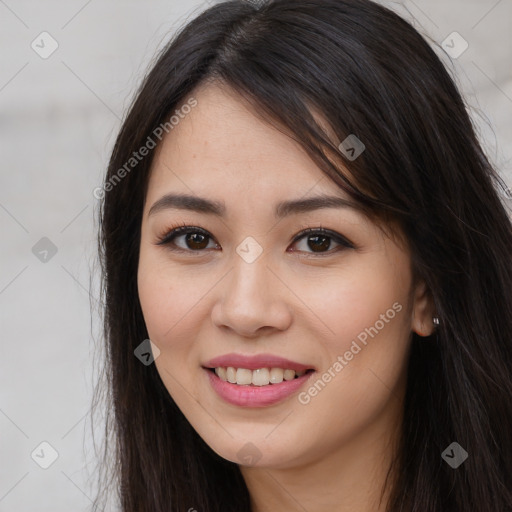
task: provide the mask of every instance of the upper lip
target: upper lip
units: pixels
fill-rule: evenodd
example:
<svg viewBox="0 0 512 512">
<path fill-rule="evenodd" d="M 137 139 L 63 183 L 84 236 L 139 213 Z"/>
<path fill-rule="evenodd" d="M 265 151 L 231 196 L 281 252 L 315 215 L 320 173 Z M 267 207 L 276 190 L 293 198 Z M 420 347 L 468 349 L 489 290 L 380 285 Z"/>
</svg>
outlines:
<svg viewBox="0 0 512 512">
<path fill-rule="evenodd" d="M 297 371 L 304 371 L 310 369 L 314 369 L 311 365 L 307 365 L 274 355 L 268 354 L 246 355 L 232 353 L 216 357 L 202 364 L 206 368 L 230 367 L 254 370 L 262 368 L 276 368 L 289 369 Z"/>
</svg>

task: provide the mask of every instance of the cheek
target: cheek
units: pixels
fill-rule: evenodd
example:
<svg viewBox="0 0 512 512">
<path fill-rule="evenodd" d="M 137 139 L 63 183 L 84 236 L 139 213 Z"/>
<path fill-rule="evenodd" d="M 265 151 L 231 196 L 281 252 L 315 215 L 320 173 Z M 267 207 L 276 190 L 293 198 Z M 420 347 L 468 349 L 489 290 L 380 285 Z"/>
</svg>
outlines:
<svg viewBox="0 0 512 512">
<path fill-rule="evenodd" d="M 350 349 L 352 341 L 358 339 L 364 344 L 365 338 L 371 339 L 378 335 L 394 337 L 399 335 L 407 324 L 406 319 L 409 297 L 409 277 L 406 266 L 399 262 L 395 263 L 376 255 L 372 258 L 361 258 L 361 263 L 356 263 L 331 275 L 331 279 L 319 279 L 315 286 L 312 285 L 303 290 L 304 297 L 308 297 L 309 304 L 323 324 L 324 339 L 332 356 L 341 354 Z"/>
<path fill-rule="evenodd" d="M 354 265 L 346 275 L 342 272 L 324 288 L 324 293 L 310 294 L 310 298 L 317 306 L 318 316 L 328 328 L 322 339 L 324 354 L 323 365 L 318 377 L 298 400 L 319 413 L 331 410 L 336 411 L 336 407 L 353 412 L 358 411 L 359 418 L 374 414 L 383 406 L 401 383 L 407 360 L 410 332 L 410 324 L 407 317 L 409 309 L 409 276 L 406 262 L 391 263 L 385 258 L 375 258 L 373 262 L 358 266 Z M 335 425 L 341 420 L 333 413 L 332 420 Z M 342 420 L 345 425 L 356 418 Z M 335 409 L 328 405 L 336 404 Z"/>
<path fill-rule="evenodd" d="M 159 272 L 142 262 L 139 267 L 138 278 L 138 286 L 139 298 L 144 318 L 149 336 L 159 347 L 165 341 L 166 333 L 176 321 L 175 317 L 179 314 L 176 309 L 171 307 L 171 302 L 170 298 L 177 292 L 174 288 L 164 277 L 164 280 Z"/>
<path fill-rule="evenodd" d="M 410 328 L 407 317 L 409 309 L 409 276 L 406 264 L 390 264 L 387 259 L 376 259 L 371 263 L 360 267 L 354 266 L 350 268 L 350 276 L 342 276 L 330 285 L 322 316 L 331 331 L 323 340 L 327 352 L 324 365 L 317 377 L 299 397 L 299 401 L 313 418 L 324 417 L 325 423 L 330 425 L 343 436 L 355 435 L 362 425 L 371 423 L 390 403 L 397 399 L 404 388 L 404 380 L 409 346 Z"/>
<path fill-rule="evenodd" d="M 179 270 L 161 255 L 142 248 L 140 256 L 138 274 L 138 292 L 144 319 L 150 340 L 160 349 L 160 354 L 155 363 L 165 383 L 166 381 L 164 369 L 173 375 L 179 375 L 181 380 L 188 378 L 190 368 L 199 366 L 200 357 L 198 344 L 193 341 L 199 339 L 201 326 L 208 325 L 205 295 L 215 282 L 211 276 L 186 269 Z"/>
<path fill-rule="evenodd" d="M 204 292 L 199 282 L 191 282 L 183 273 L 178 271 L 169 264 L 162 255 L 142 247 L 140 255 L 138 273 L 137 277 L 139 298 L 145 322 L 151 339 L 162 349 L 180 338 L 180 333 L 195 313 L 199 304 L 201 296 Z"/>
<path fill-rule="evenodd" d="M 190 341 L 195 337 L 194 326 L 198 326 L 197 315 L 200 310 L 200 298 L 203 293 L 187 284 L 185 278 L 181 277 L 160 262 L 147 258 L 141 253 L 138 275 L 138 284 L 139 298 L 149 338 L 158 348 L 160 352 L 154 363 L 165 387 L 180 409 L 189 415 L 191 405 L 195 402 L 190 398 L 197 396 L 194 380 L 190 378 L 191 373 L 190 369 L 198 365 L 197 347 Z M 195 289 L 195 293 L 188 293 L 188 289 Z"/>
</svg>

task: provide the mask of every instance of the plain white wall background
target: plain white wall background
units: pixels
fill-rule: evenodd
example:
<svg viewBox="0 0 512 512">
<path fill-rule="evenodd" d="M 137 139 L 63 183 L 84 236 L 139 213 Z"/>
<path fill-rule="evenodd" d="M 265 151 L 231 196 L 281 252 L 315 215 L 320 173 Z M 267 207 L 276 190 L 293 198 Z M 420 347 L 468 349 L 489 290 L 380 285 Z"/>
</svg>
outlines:
<svg viewBox="0 0 512 512">
<path fill-rule="evenodd" d="M 90 511 L 93 493 L 94 465 L 88 416 L 94 379 L 93 355 L 99 326 L 97 316 L 90 311 L 91 271 L 95 256 L 95 211 L 98 205 L 92 191 L 101 183 L 120 120 L 152 56 L 178 28 L 211 2 L 178 0 L 154 1 L 89 0 L 57 1 L 0 0 L 0 124 L 1 174 L 0 203 L 1 243 L 0 290 L 1 349 L 0 370 L 0 512 Z M 470 46 L 458 59 L 444 56 L 472 109 L 488 154 L 512 188 L 512 0 L 408 0 L 387 3 L 440 45 L 455 30 Z M 45 236 L 57 250 L 41 262 L 32 249 Z M 58 49 L 45 60 L 30 47 L 34 40 L 40 53 L 52 48 L 48 36 L 37 37 L 45 30 L 58 42 Z M 48 442 L 59 455 L 46 470 L 37 465 L 51 462 L 52 451 L 40 442 Z"/>
</svg>

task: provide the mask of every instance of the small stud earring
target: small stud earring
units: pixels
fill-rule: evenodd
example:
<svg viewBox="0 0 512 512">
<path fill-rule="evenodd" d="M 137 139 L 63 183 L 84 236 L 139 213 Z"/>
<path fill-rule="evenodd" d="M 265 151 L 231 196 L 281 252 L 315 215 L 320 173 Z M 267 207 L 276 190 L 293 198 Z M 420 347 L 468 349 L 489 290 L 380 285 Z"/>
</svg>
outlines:
<svg viewBox="0 0 512 512">
<path fill-rule="evenodd" d="M 433 319 L 432 319 L 434 324 L 437 325 L 441 324 L 440 323 L 439 318 L 437 317 L 433 317 Z"/>
</svg>

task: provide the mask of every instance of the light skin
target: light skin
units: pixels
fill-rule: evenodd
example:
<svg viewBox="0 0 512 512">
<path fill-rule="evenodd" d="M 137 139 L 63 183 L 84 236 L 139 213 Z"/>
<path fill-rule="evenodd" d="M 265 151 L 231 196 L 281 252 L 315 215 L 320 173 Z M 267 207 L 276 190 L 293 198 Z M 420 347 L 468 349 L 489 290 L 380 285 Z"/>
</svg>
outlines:
<svg viewBox="0 0 512 512">
<path fill-rule="evenodd" d="M 334 511 L 370 512 L 385 511 L 385 499 L 379 504 L 380 494 L 398 437 L 406 383 L 406 367 L 412 331 L 424 336 L 433 332 L 433 302 L 423 280 L 413 279 L 409 252 L 355 208 L 322 208 L 275 218 L 274 209 L 279 202 L 325 195 L 350 198 L 321 172 L 297 142 L 255 116 L 236 95 L 224 87 L 211 84 L 193 92 L 198 104 L 165 138 L 156 151 L 143 213 L 138 280 L 139 295 L 149 337 L 161 352 L 154 362 L 165 386 L 194 429 L 218 455 L 239 464 L 250 493 L 253 512 L 282 510 L 315 512 Z M 361 332 L 374 325 L 396 302 L 403 307 L 356 354 L 306 405 L 299 401 L 297 393 L 276 404 L 261 408 L 238 407 L 222 400 L 212 388 L 202 364 L 214 357 L 232 352 L 247 355 L 270 353 L 308 365 L 317 370 L 300 391 L 306 391 L 348 350 Z M 188 194 L 225 204 L 224 217 L 177 208 L 161 208 L 149 214 L 151 207 L 166 194 Z M 235 250 L 248 237 L 255 239 L 264 252 L 249 264 Z M 159 238 L 180 224 L 206 230 L 207 236 L 182 233 L 166 245 L 157 245 Z M 302 229 L 322 227 L 340 235 L 354 246 L 346 248 L 332 236 L 312 233 L 294 241 Z M 254 444 L 252 465 L 240 462 L 240 449 L 249 450 L 246 443 Z"/>
</svg>

